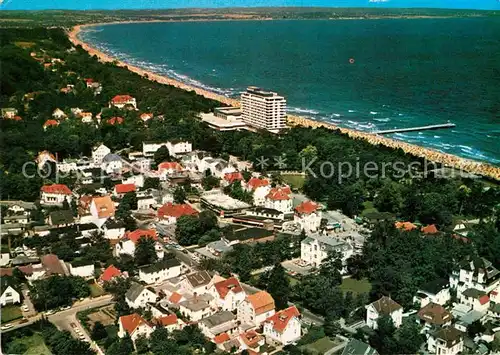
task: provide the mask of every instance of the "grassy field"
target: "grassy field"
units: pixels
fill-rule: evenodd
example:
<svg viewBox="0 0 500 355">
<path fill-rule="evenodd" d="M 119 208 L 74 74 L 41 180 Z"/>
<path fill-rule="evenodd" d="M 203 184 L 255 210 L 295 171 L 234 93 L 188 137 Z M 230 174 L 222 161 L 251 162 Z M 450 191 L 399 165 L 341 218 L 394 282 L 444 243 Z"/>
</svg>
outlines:
<svg viewBox="0 0 500 355">
<path fill-rule="evenodd" d="M 305 176 L 304 176 L 300 174 L 282 174 L 281 177 L 284 183 L 290 185 L 292 189 L 296 189 L 300 190 L 303 186 L 305 181 Z"/>
<path fill-rule="evenodd" d="M 43 339 L 40 334 L 34 334 L 33 336 L 20 338 L 15 340 L 14 343 L 22 343 L 27 347 L 27 351 L 22 355 L 50 355 L 52 354 L 48 348 L 45 344 Z"/>
<path fill-rule="evenodd" d="M 350 278 L 346 278 L 345 280 L 344 278 L 340 287 L 344 292 L 351 291 L 353 294 L 368 293 L 371 291 L 371 287 L 372 287 L 370 283 L 367 279 L 358 280 Z"/>
<path fill-rule="evenodd" d="M 1 308 L 1 322 L 4 323 L 17 319 L 21 318 L 22 317 L 22 313 L 19 306 L 11 305 L 10 306 L 6 306 Z"/>
<path fill-rule="evenodd" d="M 310 344 L 305 345 L 301 347 L 303 349 L 308 351 L 312 354 L 323 354 L 334 347 L 340 345 L 340 341 L 336 339 L 333 339 L 333 340 L 328 337 L 324 337 Z"/>
<path fill-rule="evenodd" d="M 298 283 L 300 283 L 298 282 L 300 281 L 295 278 L 291 276 L 287 275 L 287 279 L 288 278 L 290 282 L 290 286 L 294 286 Z"/>
<path fill-rule="evenodd" d="M 105 292 L 100 286 L 95 283 L 89 285 L 91 294 L 91 297 L 98 297 L 104 294 L 105 294 Z"/>
</svg>

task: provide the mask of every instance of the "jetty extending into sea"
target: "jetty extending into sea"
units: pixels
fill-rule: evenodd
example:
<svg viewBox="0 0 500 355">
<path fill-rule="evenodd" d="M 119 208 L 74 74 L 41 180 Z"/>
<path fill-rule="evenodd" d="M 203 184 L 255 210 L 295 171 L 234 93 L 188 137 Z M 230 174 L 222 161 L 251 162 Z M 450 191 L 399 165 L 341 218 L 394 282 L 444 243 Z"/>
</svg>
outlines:
<svg viewBox="0 0 500 355">
<path fill-rule="evenodd" d="M 396 133 L 411 132 L 418 131 L 433 130 L 442 129 L 453 128 L 457 126 L 453 123 L 446 123 L 444 124 L 439 124 L 423 126 L 406 128 L 399 128 L 386 130 L 382 130 L 373 132 L 373 133 L 381 135 L 386 134 Z"/>
</svg>

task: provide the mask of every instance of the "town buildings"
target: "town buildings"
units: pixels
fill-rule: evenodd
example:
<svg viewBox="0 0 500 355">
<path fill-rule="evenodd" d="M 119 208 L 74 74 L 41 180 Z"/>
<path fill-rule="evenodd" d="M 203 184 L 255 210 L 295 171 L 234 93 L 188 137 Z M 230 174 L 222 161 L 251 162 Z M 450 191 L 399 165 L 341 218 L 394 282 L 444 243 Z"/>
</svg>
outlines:
<svg viewBox="0 0 500 355">
<path fill-rule="evenodd" d="M 242 120 L 250 126 L 276 132 L 282 129 L 286 128 L 286 99 L 274 92 L 266 91 L 257 87 L 248 87 L 246 92 L 241 93 L 241 98 Z"/>
<path fill-rule="evenodd" d="M 377 329 L 378 327 L 377 320 L 382 316 L 390 316 L 396 328 L 400 327 L 402 323 L 403 313 L 403 307 L 389 297 L 384 296 L 376 301 L 366 306 L 367 311 L 366 320 L 367 326 L 373 329 Z"/>
</svg>

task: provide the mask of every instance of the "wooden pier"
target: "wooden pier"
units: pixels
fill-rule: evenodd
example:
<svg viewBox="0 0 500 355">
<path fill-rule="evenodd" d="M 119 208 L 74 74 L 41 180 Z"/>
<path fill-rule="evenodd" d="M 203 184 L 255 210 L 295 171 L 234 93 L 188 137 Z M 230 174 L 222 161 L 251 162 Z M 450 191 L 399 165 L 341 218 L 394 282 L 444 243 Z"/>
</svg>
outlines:
<svg viewBox="0 0 500 355">
<path fill-rule="evenodd" d="M 382 135 L 394 133 L 411 132 L 417 131 L 432 130 L 442 129 L 453 128 L 457 126 L 453 123 L 446 123 L 444 124 L 440 124 L 424 126 L 416 127 L 404 128 L 385 130 L 377 131 L 373 133 L 378 134 Z"/>
</svg>

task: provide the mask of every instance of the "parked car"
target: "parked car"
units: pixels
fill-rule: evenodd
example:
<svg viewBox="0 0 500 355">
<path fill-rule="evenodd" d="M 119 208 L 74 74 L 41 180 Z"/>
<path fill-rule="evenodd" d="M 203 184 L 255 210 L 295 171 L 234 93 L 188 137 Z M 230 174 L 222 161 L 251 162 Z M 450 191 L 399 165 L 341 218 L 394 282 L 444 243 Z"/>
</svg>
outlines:
<svg viewBox="0 0 500 355">
<path fill-rule="evenodd" d="M 62 311 L 67 310 L 71 308 L 71 306 L 63 306 L 65 307 L 60 307 L 61 312 Z"/>
<path fill-rule="evenodd" d="M 6 325 L 2 325 L 0 329 L 2 330 L 6 330 L 12 328 L 13 326 L 13 324 L 4 324 Z"/>
<path fill-rule="evenodd" d="M 57 312 L 54 310 L 49 310 L 45 312 L 45 316 L 46 314 L 48 316 L 53 314 Z"/>
<path fill-rule="evenodd" d="M 29 307 L 25 304 L 23 304 L 21 308 L 21 309 L 23 312 L 27 312 L 29 311 Z"/>
</svg>

